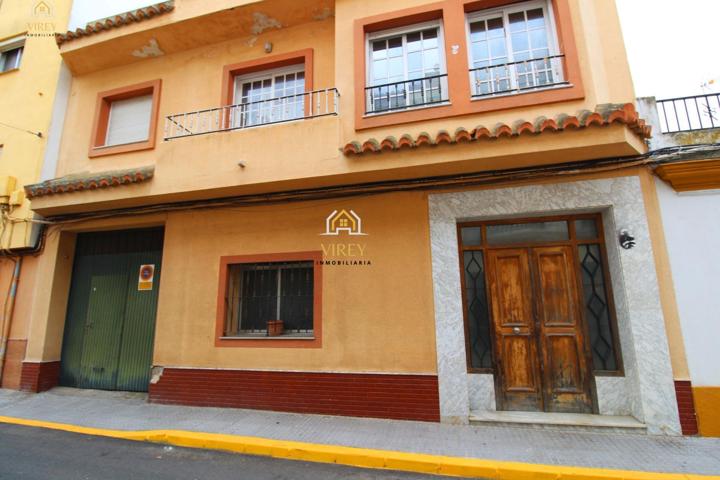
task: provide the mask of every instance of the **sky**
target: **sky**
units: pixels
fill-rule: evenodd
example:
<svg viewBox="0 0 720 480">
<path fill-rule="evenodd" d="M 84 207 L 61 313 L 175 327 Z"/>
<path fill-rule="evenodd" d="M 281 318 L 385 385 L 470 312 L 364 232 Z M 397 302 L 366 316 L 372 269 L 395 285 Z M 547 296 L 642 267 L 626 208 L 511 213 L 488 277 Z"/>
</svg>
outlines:
<svg viewBox="0 0 720 480">
<path fill-rule="evenodd" d="M 654 96 L 660 99 L 720 91 L 720 56 L 717 52 L 718 32 L 720 25 L 720 0 L 615 0 L 619 12 L 637 96 Z M 155 3 L 159 0 L 75 0 L 69 28 L 74 29 L 90 21 Z M 716 82 L 703 90 L 702 85 L 713 80 Z M 603 3 L 614 0 L 588 0 Z"/>
</svg>

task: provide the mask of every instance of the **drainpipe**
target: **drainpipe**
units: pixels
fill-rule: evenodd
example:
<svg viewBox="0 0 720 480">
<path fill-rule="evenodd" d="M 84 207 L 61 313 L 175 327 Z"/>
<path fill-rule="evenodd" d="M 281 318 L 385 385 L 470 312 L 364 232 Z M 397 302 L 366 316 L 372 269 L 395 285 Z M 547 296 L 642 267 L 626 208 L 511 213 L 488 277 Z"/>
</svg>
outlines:
<svg viewBox="0 0 720 480">
<path fill-rule="evenodd" d="M 22 261 L 22 256 L 14 257 L 14 268 L 10 286 L 5 303 L 5 308 L 3 314 L 2 330 L 0 340 L 0 383 L 2 380 L 4 367 L 7 351 L 7 347 L 15 303 Z"/>
</svg>

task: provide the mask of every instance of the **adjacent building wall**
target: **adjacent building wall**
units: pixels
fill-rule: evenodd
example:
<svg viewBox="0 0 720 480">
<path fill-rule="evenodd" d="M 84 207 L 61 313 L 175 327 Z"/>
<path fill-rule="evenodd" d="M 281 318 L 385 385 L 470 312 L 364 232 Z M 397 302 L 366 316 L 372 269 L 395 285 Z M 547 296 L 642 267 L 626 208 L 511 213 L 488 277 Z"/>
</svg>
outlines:
<svg viewBox="0 0 720 480">
<path fill-rule="evenodd" d="M 684 339 L 700 433 L 707 436 L 720 436 L 720 352 L 717 345 L 720 334 L 720 297 L 717 293 L 716 280 L 720 275 L 720 190 L 689 193 L 678 193 L 658 178 L 656 183 L 663 219 Z"/>
</svg>

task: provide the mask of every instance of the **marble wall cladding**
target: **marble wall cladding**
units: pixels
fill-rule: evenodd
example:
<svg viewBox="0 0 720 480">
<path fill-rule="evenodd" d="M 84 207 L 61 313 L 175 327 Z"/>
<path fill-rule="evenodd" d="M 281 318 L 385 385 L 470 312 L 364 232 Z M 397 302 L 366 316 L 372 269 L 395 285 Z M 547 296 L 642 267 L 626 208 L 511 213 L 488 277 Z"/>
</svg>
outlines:
<svg viewBox="0 0 720 480">
<path fill-rule="evenodd" d="M 603 211 L 611 278 L 618 317 L 619 333 L 625 373 L 624 381 L 625 403 L 617 398 L 612 387 L 621 384 L 619 380 L 602 379 L 597 383 L 601 413 L 628 411 L 647 424 L 649 433 L 679 434 L 679 423 L 667 340 L 652 249 L 639 177 L 629 177 L 436 194 L 429 195 L 430 230 L 435 308 L 438 369 L 440 388 L 441 416 L 451 418 L 468 414 L 470 402 L 483 402 L 484 397 L 475 390 L 483 385 L 475 379 L 469 379 L 466 366 L 457 244 L 456 225 L 458 221 Z M 625 251 L 618 246 L 617 231 L 626 227 L 636 239 L 636 247 Z"/>
<path fill-rule="evenodd" d="M 596 390 L 598 399 L 598 410 L 601 415 L 634 415 L 630 398 L 636 393 L 631 393 L 628 383 L 628 377 L 595 377 Z"/>
<path fill-rule="evenodd" d="M 468 374 L 467 378 L 469 393 L 469 405 L 470 411 L 482 410 L 485 411 L 496 411 L 496 404 L 494 382 L 493 374 Z"/>
</svg>

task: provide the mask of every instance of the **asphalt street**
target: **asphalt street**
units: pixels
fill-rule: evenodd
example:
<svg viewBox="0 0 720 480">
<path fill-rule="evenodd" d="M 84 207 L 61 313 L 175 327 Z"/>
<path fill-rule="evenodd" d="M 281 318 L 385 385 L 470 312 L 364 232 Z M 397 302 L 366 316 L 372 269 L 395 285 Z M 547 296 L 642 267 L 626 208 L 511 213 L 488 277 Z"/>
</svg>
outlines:
<svg viewBox="0 0 720 480">
<path fill-rule="evenodd" d="M 423 480 L 439 479 L 444 477 L 346 467 L 337 465 L 275 459 L 213 451 L 173 447 L 154 444 L 83 435 L 46 429 L 0 424 L 0 479 L 105 480 L 148 480 L 152 479 L 193 480 L 245 479 L 260 480 L 308 480 L 329 479 L 372 480 L 387 479 L 408 480 L 412 479 Z"/>
</svg>

